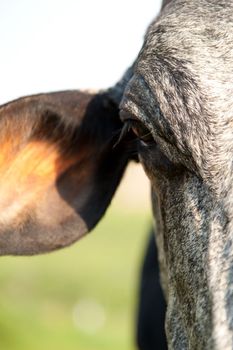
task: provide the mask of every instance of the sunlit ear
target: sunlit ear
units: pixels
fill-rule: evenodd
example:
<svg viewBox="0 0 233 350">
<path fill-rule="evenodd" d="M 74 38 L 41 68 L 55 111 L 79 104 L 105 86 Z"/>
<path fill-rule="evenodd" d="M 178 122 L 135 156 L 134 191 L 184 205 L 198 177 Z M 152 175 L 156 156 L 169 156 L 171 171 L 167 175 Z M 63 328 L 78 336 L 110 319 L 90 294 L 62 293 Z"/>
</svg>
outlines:
<svg viewBox="0 0 233 350">
<path fill-rule="evenodd" d="M 128 160 L 128 154 L 123 145 L 113 148 L 114 144 L 121 125 L 118 115 L 118 107 L 108 97 L 106 93 L 93 94 L 75 91 L 64 92 L 27 97 L 0 107 L 0 254 L 33 254 L 50 251 L 69 245 L 78 239 L 91 229 L 99 220 L 109 204 L 122 175 Z"/>
</svg>

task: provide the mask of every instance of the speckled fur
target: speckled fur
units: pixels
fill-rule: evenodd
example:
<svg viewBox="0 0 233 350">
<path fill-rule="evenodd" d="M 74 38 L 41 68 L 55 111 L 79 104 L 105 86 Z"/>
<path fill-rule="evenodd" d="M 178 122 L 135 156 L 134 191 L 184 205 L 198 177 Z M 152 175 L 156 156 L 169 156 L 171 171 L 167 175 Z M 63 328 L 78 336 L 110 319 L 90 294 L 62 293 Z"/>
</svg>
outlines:
<svg viewBox="0 0 233 350">
<path fill-rule="evenodd" d="M 233 349 L 233 252 L 232 248 L 233 228 L 233 193 L 232 185 L 233 131 L 233 1 L 213 0 L 175 0 L 164 7 L 160 15 L 149 27 L 144 44 L 136 62 L 133 76 L 128 85 L 121 106 L 123 111 L 141 120 L 153 134 L 155 143 L 148 145 L 139 144 L 140 159 L 151 181 L 153 206 L 158 230 L 157 240 L 161 270 L 161 278 L 168 305 L 166 320 L 166 327 L 169 349 L 181 350 L 186 349 L 207 350 L 229 350 Z"/>
</svg>

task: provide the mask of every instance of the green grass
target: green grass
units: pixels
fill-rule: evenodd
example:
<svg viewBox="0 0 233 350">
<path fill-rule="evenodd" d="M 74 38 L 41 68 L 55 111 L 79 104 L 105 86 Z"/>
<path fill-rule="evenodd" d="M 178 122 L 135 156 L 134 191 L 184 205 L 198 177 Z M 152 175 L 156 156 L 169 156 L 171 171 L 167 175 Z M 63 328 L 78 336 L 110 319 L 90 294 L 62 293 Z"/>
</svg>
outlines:
<svg viewBox="0 0 233 350">
<path fill-rule="evenodd" d="M 108 213 L 93 232 L 74 246 L 55 253 L 36 257 L 2 257 L 0 263 L 0 350 L 7 350 L 131 350 L 135 349 L 134 342 L 134 327 L 137 299 L 138 277 L 140 265 L 150 221 L 148 213 L 133 213 L 121 211 L 114 207 Z"/>
</svg>

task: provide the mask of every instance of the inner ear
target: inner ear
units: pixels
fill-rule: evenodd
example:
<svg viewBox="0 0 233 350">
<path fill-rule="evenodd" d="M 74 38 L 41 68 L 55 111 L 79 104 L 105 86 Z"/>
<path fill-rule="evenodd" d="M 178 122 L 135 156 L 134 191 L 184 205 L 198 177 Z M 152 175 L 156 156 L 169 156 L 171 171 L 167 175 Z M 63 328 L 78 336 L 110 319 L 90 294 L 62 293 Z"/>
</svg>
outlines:
<svg viewBox="0 0 233 350">
<path fill-rule="evenodd" d="M 76 91 L 33 96 L 16 101 L 0 108 L 0 143 L 2 152 L 0 158 L 0 254 L 34 254 L 54 250 L 71 244 L 93 228 L 103 215 L 109 204 L 125 169 L 129 158 L 129 152 L 125 141 L 117 147 L 113 147 L 116 142 L 119 131 L 122 125 L 118 115 L 118 106 L 114 105 L 104 93 L 94 95 Z"/>
</svg>

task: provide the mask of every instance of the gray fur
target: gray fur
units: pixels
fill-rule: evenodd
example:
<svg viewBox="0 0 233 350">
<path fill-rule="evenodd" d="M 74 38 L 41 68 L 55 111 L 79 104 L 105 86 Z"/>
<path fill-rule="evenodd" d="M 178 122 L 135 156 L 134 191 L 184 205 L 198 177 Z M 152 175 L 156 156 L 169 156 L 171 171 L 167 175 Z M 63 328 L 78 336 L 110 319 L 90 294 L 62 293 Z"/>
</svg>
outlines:
<svg viewBox="0 0 233 350">
<path fill-rule="evenodd" d="M 148 29 L 143 46 L 134 64 L 125 74 L 121 81 L 112 88 L 102 95 L 101 103 L 91 108 L 88 114 L 92 121 L 99 109 L 101 118 L 103 113 L 112 109 L 112 127 L 104 135 L 118 130 L 118 105 L 121 99 L 122 118 L 136 118 L 144 124 L 154 137 L 154 143 L 139 142 L 138 149 L 140 159 L 151 181 L 153 209 L 156 223 L 162 286 L 167 300 L 166 329 L 169 349 L 182 350 L 191 349 L 196 350 L 233 350 L 233 202 L 232 167 L 233 151 L 233 3 L 229 0 L 164 0 L 161 13 Z M 121 162 L 124 157 L 125 146 L 112 152 L 112 144 L 104 142 L 105 146 L 111 149 L 110 153 L 103 152 L 112 196 L 128 160 Z M 87 96 L 82 104 L 78 105 L 76 100 L 70 99 L 63 101 L 60 94 L 54 94 L 54 103 L 62 110 L 55 116 L 63 116 L 62 102 L 67 112 L 72 107 L 74 111 L 72 120 L 82 120 L 87 115 L 85 111 L 92 106 Z M 95 206 L 91 205 L 86 208 L 86 216 L 93 221 L 85 230 L 91 229 L 103 213 L 111 198 L 108 194 L 106 204 L 97 219 Z M 53 249 L 69 244 L 73 239 L 68 228 L 63 237 L 68 237 L 67 241 L 55 245 Z M 6 237 L 2 235 L 2 244 L 14 250 L 14 254 L 19 252 Z M 13 107 L 34 99 L 30 98 L 11 104 L 14 113 L 19 113 L 19 109 Z M 100 162 L 100 172 L 106 189 L 105 167 Z M 98 187 L 101 178 L 98 171 L 95 184 L 99 193 L 103 193 L 103 187 Z M 99 136 L 93 123 L 87 123 L 90 130 L 96 130 L 91 135 Z M 2 112 L 9 122 L 9 114 L 5 113 L 8 107 L 2 106 Z M 42 250 L 35 239 L 36 250 L 32 253 L 38 253 Z M 109 114 L 103 123 L 96 124 L 104 127 L 110 119 Z M 20 225 L 20 245 L 25 235 Z M 120 170 L 111 186 L 111 180 L 120 165 Z M 36 234 L 32 225 L 25 234 Z M 36 114 L 29 107 L 30 122 Z M 17 120 L 28 121 L 24 115 Z M 115 151 L 117 162 L 112 160 Z M 111 173 L 107 168 L 112 164 Z M 44 99 L 38 96 L 39 103 Z M 106 149 L 100 146 L 100 152 Z M 60 196 L 64 195 L 64 191 L 60 191 Z M 87 159 L 92 159 L 87 152 Z M 52 244 L 57 241 L 53 237 Z"/>
<path fill-rule="evenodd" d="M 151 181 L 153 208 L 158 230 L 157 240 L 161 270 L 161 278 L 168 305 L 166 320 L 166 327 L 169 349 L 181 350 L 186 349 L 214 349 L 233 350 L 233 253 L 232 249 L 233 233 L 233 190 L 232 186 L 233 130 L 233 1 L 213 0 L 175 0 L 164 7 L 160 15 L 150 26 L 146 35 L 144 44 L 136 62 L 133 75 L 126 89 L 121 105 L 124 117 L 128 115 L 133 116 L 142 122 L 151 132 L 155 140 L 154 144 L 139 144 L 139 153 L 141 161 Z"/>
</svg>

